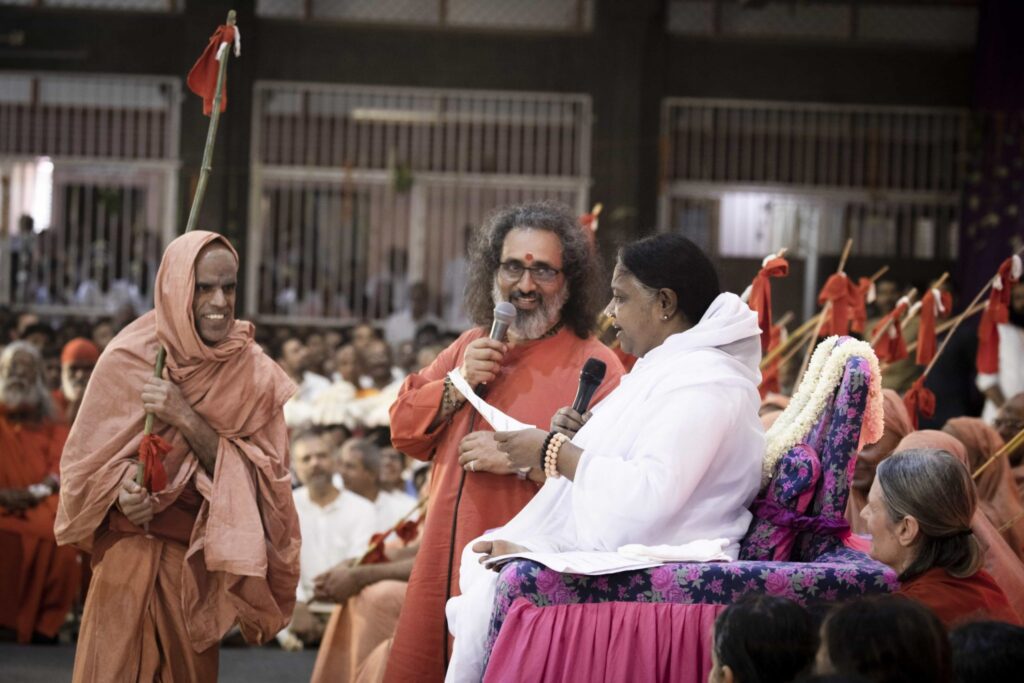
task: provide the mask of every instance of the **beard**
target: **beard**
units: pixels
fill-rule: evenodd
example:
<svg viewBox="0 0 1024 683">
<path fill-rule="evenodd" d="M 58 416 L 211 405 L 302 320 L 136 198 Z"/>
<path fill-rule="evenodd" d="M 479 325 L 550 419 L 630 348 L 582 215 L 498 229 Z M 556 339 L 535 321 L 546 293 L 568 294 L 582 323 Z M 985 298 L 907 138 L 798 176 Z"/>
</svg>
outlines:
<svg viewBox="0 0 1024 683">
<path fill-rule="evenodd" d="M 81 400 L 87 384 L 74 379 L 62 378 L 61 383 L 61 392 L 68 401 L 72 402 L 76 402 Z"/>
<path fill-rule="evenodd" d="M 509 335 L 517 339 L 526 341 L 540 338 L 554 326 L 561 318 L 561 312 L 569 296 L 568 286 L 566 284 L 555 294 L 548 296 L 537 290 L 536 294 L 539 304 L 534 310 L 523 310 L 516 308 L 517 316 L 509 328 Z M 514 304 L 522 294 L 518 289 L 513 289 L 508 298 L 504 298 L 496 279 L 492 291 L 492 298 L 495 303 L 508 301 Z"/>
<path fill-rule="evenodd" d="M 48 395 L 44 384 L 40 381 L 30 385 L 17 384 L 4 380 L 0 385 L 0 401 L 9 411 L 19 414 L 47 414 L 49 405 Z"/>
</svg>

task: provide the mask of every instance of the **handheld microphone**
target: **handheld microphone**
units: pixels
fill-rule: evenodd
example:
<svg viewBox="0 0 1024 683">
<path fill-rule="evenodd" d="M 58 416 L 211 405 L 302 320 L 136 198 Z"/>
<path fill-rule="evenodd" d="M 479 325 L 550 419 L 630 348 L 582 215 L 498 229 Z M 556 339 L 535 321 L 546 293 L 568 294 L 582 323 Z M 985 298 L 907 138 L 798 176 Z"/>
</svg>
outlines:
<svg viewBox="0 0 1024 683">
<path fill-rule="evenodd" d="M 492 340 L 504 341 L 511 323 L 515 321 L 517 314 L 515 306 L 509 302 L 499 302 L 495 307 L 493 313 L 493 320 L 489 336 Z"/>
<path fill-rule="evenodd" d="M 581 371 L 577 394 L 572 405 L 572 409 L 581 415 L 586 412 L 595 392 L 602 382 L 606 372 L 606 364 L 601 360 L 591 357 L 585 363 Z"/>
<path fill-rule="evenodd" d="M 495 307 L 493 313 L 493 320 L 489 336 L 490 339 L 502 342 L 504 342 L 509 328 L 512 322 L 516 319 L 517 313 L 515 306 L 509 302 L 499 302 Z M 482 398 L 486 396 L 487 390 L 487 384 L 481 383 L 475 388 L 474 392 Z"/>
</svg>

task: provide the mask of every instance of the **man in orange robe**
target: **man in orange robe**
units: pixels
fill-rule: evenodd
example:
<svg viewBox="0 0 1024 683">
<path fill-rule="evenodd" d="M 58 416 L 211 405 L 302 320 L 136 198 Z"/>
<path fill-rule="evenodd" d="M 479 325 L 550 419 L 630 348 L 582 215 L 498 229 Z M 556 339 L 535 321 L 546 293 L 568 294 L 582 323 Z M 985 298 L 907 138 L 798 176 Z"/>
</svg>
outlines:
<svg viewBox="0 0 1024 683">
<path fill-rule="evenodd" d="M 75 660 L 74 681 L 214 681 L 218 675 L 218 642 L 236 622 L 249 642 L 267 642 L 290 620 L 298 578 L 299 530 L 290 487 L 287 432 L 281 408 L 296 388 L 253 340 L 253 324 L 233 319 L 239 256 L 221 235 L 197 230 L 175 239 L 166 249 L 156 281 L 154 310 L 129 325 L 108 345 L 95 369 L 62 458 L 60 504 L 55 529 L 58 541 L 92 551 L 93 572 Z M 155 415 L 154 432 L 170 446 L 160 466 L 147 467 L 148 491 L 134 481 L 145 412 Z M 153 378 L 153 363 L 161 344 L 167 351 L 165 377 Z"/>
<path fill-rule="evenodd" d="M 0 358 L 0 626 L 16 631 L 18 643 L 54 640 L 77 594 L 81 574 L 75 549 L 57 547 L 53 529 L 58 502 L 57 490 L 59 461 L 67 430 L 52 419 L 52 406 L 44 383 L 42 358 L 35 347 L 25 342 L 15 342 L 5 348 Z"/>
<path fill-rule="evenodd" d="M 457 368 L 490 404 L 519 421 L 546 428 L 556 411 L 573 402 L 581 367 L 592 356 L 607 364 L 607 374 L 594 399 L 594 404 L 616 386 L 623 369 L 614 354 L 591 335 L 598 307 L 598 262 L 575 218 L 567 209 L 544 203 L 509 208 L 493 215 L 478 237 L 467 294 L 467 309 L 478 326 L 464 333 L 426 369 L 407 378 L 391 411 L 392 440 L 396 449 L 422 460 L 433 460 L 429 509 L 387 667 L 386 681 L 442 681 L 451 649 L 444 611 L 447 598 L 458 594 L 458 566 L 463 546 L 486 530 L 506 524 L 535 494 L 544 478 L 538 466 L 527 475 L 508 468 L 493 439 L 493 431 L 453 388 L 446 373 Z M 517 317 L 508 330 L 508 344 L 488 339 L 494 304 L 508 300 L 517 308 Z"/>
<path fill-rule="evenodd" d="M 79 337 L 69 341 L 62 350 L 60 358 L 61 370 L 61 387 L 51 393 L 57 419 L 65 423 L 69 427 L 74 421 L 80 407 L 90 377 L 100 355 L 100 349 L 90 340 Z"/>
</svg>

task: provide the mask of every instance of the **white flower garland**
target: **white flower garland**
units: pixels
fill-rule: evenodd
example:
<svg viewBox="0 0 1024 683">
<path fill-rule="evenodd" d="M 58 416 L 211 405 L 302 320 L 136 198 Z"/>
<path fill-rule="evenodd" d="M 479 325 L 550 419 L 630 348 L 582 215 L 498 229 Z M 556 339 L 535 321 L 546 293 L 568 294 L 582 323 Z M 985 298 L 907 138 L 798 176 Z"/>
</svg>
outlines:
<svg viewBox="0 0 1024 683">
<path fill-rule="evenodd" d="M 855 355 L 864 358 L 870 365 L 869 392 L 858 447 L 875 442 L 881 437 L 884 428 L 881 377 L 878 359 L 869 343 L 850 339 L 841 345 L 837 345 L 838 336 L 832 336 L 819 343 L 813 354 L 804 378 L 790 403 L 766 434 L 766 450 L 762 472 L 762 490 L 774 475 L 775 466 L 782 455 L 805 439 L 820 417 L 828 400 L 840 384 L 848 360 Z"/>
</svg>

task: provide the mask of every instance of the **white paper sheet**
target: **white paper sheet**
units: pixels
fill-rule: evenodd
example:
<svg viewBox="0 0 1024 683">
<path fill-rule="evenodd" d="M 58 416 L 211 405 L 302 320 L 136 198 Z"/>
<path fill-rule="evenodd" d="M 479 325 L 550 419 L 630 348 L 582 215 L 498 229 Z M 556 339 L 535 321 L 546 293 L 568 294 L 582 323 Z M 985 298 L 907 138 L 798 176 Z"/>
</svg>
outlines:
<svg viewBox="0 0 1024 683">
<path fill-rule="evenodd" d="M 514 559 L 525 559 L 540 563 L 553 570 L 563 573 L 594 576 L 624 571 L 642 569 L 658 566 L 664 562 L 652 561 L 638 561 L 627 559 L 615 552 L 594 552 L 573 551 L 560 553 L 543 553 L 527 552 L 494 557 L 483 566 L 490 568 L 502 564 Z"/>
<path fill-rule="evenodd" d="M 478 397 L 457 369 L 450 372 L 448 376 L 456 390 L 460 392 L 463 396 L 492 427 L 496 431 L 516 431 L 531 428 L 535 426 L 517 421 Z"/>
</svg>

